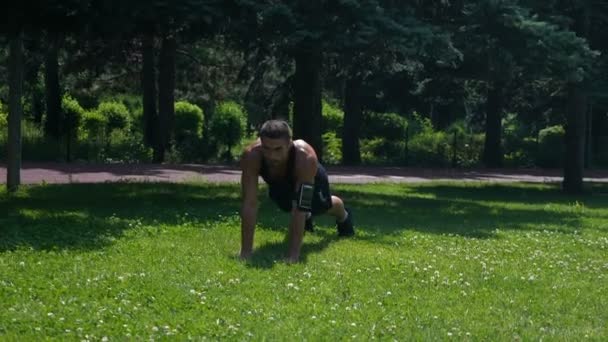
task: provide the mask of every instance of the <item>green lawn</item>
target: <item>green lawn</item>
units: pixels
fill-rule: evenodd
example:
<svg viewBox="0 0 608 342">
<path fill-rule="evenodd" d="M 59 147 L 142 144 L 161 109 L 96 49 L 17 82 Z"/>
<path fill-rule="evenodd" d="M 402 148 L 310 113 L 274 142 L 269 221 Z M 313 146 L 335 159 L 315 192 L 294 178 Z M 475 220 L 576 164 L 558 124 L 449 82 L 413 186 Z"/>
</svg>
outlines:
<svg viewBox="0 0 608 342">
<path fill-rule="evenodd" d="M 0 191 L 0 340 L 31 340 L 47 338 L 62 340 L 124 340 L 225 338 L 243 340 L 367 340 L 374 338 L 385 340 L 559 340 L 608 340 L 608 186 L 595 186 L 591 195 L 569 199 L 553 185 L 508 185 L 437 183 L 414 185 L 383 184 L 363 186 L 338 186 L 334 189 L 353 209 L 358 231 L 354 239 L 338 239 L 330 219 L 317 219 L 318 231 L 305 236 L 302 264 L 286 265 L 281 261 L 286 248 L 284 240 L 288 218 L 265 199 L 261 203 L 260 223 L 256 232 L 256 253 L 251 263 L 240 262 L 236 257 L 240 244 L 239 217 L 239 189 L 238 185 L 125 183 L 119 184 L 43 186 L 26 187 L 14 197 Z"/>
</svg>

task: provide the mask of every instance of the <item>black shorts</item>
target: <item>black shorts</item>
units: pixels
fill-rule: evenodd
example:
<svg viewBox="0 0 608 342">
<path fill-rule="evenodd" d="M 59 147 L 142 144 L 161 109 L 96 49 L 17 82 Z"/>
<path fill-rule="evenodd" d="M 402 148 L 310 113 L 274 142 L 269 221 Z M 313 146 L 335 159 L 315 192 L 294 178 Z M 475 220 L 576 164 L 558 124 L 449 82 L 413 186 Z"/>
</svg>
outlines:
<svg viewBox="0 0 608 342">
<path fill-rule="evenodd" d="M 312 203 L 312 215 L 318 215 L 323 214 L 332 207 L 332 200 L 327 173 L 323 166 L 319 164 L 315 177 L 314 192 Z M 292 186 L 282 186 L 275 184 L 268 184 L 269 188 L 269 196 L 277 205 L 282 210 L 288 212 L 292 209 L 293 202 L 296 198 L 296 195 Z"/>
</svg>

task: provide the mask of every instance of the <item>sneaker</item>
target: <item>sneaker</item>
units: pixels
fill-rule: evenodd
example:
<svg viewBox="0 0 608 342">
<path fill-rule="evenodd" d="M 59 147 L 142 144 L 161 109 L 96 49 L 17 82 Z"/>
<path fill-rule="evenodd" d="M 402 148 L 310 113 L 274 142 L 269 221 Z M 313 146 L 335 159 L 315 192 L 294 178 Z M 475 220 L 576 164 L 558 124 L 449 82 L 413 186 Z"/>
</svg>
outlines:
<svg viewBox="0 0 608 342">
<path fill-rule="evenodd" d="M 349 208 L 344 209 L 347 211 L 348 215 L 347 219 L 343 222 L 339 223 L 339 222 L 336 223 L 337 225 L 338 236 L 343 237 L 345 237 L 354 236 L 355 232 L 354 229 L 352 213 Z"/>
<path fill-rule="evenodd" d="M 307 218 L 305 222 L 305 231 L 310 232 L 314 232 L 314 228 L 313 223 L 312 216 L 311 216 Z"/>
</svg>

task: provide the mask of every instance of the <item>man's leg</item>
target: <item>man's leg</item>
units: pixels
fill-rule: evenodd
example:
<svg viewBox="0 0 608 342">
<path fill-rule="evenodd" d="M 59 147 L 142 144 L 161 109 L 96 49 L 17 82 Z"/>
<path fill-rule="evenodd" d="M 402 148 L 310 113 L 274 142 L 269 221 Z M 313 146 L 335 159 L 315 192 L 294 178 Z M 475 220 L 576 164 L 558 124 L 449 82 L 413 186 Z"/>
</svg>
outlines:
<svg viewBox="0 0 608 342">
<path fill-rule="evenodd" d="M 327 214 L 332 215 L 336 220 L 338 235 L 344 237 L 351 236 L 355 235 L 352 214 L 348 208 L 345 208 L 343 201 L 337 196 L 332 196 L 332 207 L 327 212 Z"/>
<path fill-rule="evenodd" d="M 352 217 L 349 210 L 345 208 L 343 201 L 339 197 L 331 195 L 330 185 L 327 174 L 322 165 L 319 165 L 316 177 L 315 178 L 315 195 L 313 199 L 313 208 L 312 213 L 313 215 L 326 214 L 333 216 L 336 220 L 337 227 L 339 236 L 350 236 L 354 235 L 354 231 Z"/>
<path fill-rule="evenodd" d="M 346 218 L 347 215 L 346 212 L 343 201 L 338 197 L 336 196 L 331 196 L 332 203 L 332 207 L 326 213 L 336 218 L 337 223 L 338 222 L 343 222 Z"/>
</svg>

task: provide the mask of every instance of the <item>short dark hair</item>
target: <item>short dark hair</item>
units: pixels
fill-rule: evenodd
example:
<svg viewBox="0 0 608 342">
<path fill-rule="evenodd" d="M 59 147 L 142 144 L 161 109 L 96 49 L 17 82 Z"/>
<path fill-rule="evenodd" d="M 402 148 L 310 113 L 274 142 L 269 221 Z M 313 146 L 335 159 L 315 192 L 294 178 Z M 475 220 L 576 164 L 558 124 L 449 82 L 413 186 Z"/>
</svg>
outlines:
<svg viewBox="0 0 608 342">
<path fill-rule="evenodd" d="M 261 127 L 258 134 L 260 138 L 264 137 L 273 139 L 277 139 L 281 138 L 289 140 L 292 138 L 292 133 L 291 129 L 289 125 L 286 121 L 282 120 L 267 120 Z"/>
</svg>

